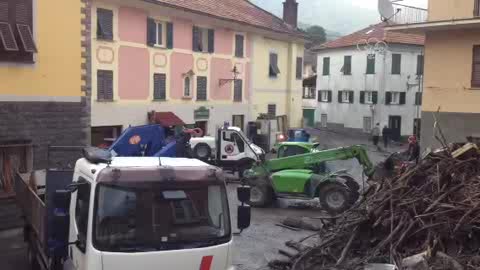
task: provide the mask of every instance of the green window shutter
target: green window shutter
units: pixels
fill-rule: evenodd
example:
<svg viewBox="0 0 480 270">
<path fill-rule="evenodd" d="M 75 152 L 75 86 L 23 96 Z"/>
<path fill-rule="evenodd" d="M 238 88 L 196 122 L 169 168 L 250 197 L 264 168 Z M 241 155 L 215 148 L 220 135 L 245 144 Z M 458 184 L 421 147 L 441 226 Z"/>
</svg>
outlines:
<svg viewBox="0 0 480 270">
<path fill-rule="evenodd" d="M 201 39 L 201 29 L 195 26 L 193 26 L 192 31 L 192 49 L 195 53 L 196 52 L 202 51 L 201 44 L 200 45 Z"/>
<path fill-rule="evenodd" d="M 392 74 L 397 75 L 401 74 L 401 54 L 392 54 Z"/>
<path fill-rule="evenodd" d="M 172 49 L 173 47 L 173 23 L 169 22 L 167 22 L 166 25 L 166 37 L 167 39 L 166 46 L 168 49 Z"/>
<path fill-rule="evenodd" d="M 402 105 L 406 104 L 406 92 L 401 92 L 400 95 L 400 99 L 399 104 Z"/>
<path fill-rule="evenodd" d="M 328 76 L 326 75 L 330 75 L 330 58 L 328 57 L 324 57 L 323 60 L 323 75 Z"/>
<path fill-rule="evenodd" d="M 302 78 L 303 60 L 303 58 L 301 57 L 297 57 L 296 62 L 296 78 L 297 80 L 301 80 Z"/>
<path fill-rule="evenodd" d="M 342 103 L 342 92 L 344 91 L 338 91 L 338 103 Z"/>
<path fill-rule="evenodd" d="M 354 91 L 349 91 L 349 103 L 353 104 L 354 102 Z"/>
<path fill-rule="evenodd" d="M 98 8 L 97 11 L 97 38 L 102 39 L 109 40 L 113 40 L 113 11 L 108 9 Z"/>
<path fill-rule="evenodd" d="M 147 45 L 149 46 L 153 46 L 156 42 L 156 25 L 155 21 L 151 18 L 147 18 Z"/>
<path fill-rule="evenodd" d="M 369 54 L 367 57 L 367 67 L 366 74 L 375 74 L 375 54 Z"/>
<path fill-rule="evenodd" d="M 416 92 L 415 95 L 415 105 L 422 105 L 422 92 Z"/>
<path fill-rule="evenodd" d="M 365 91 L 360 91 L 360 104 L 365 104 Z"/>
<path fill-rule="evenodd" d="M 351 75 L 351 67 L 352 57 L 350 56 L 344 56 L 344 60 L 343 73 L 345 75 Z"/>
<path fill-rule="evenodd" d="M 372 94 L 372 102 L 373 104 L 377 104 L 378 102 L 378 93 L 377 91 L 373 91 Z"/>
<path fill-rule="evenodd" d="M 214 45 L 215 41 L 215 37 L 214 39 L 215 33 L 216 32 L 212 29 L 208 29 L 208 52 L 210 53 L 214 53 L 215 47 Z"/>
<path fill-rule="evenodd" d="M 390 105 L 392 100 L 392 93 L 390 92 L 386 92 L 386 96 L 385 103 L 386 105 Z"/>
<path fill-rule="evenodd" d="M 322 101 L 321 98 L 322 91 L 320 90 L 318 91 L 317 92 L 317 101 L 320 102 Z"/>
<path fill-rule="evenodd" d="M 156 74 L 158 73 L 154 74 L 154 100 L 166 100 L 166 74 Z"/>
<path fill-rule="evenodd" d="M 242 58 L 244 57 L 244 36 L 242 35 L 235 35 L 235 57 Z"/>
<path fill-rule="evenodd" d="M 234 81 L 234 101 L 237 102 L 242 102 L 242 97 L 243 81 L 238 79 Z"/>
<path fill-rule="evenodd" d="M 330 89 L 328 92 L 328 102 L 331 103 L 332 101 L 332 92 Z"/>
<path fill-rule="evenodd" d="M 206 101 L 207 99 L 207 77 L 203 76 L 198 76 L 197 79 L 197 100 L 202 101 Z"/>
<path fill-rule="evenodd" d="M 419 75 L 423 75 L 424 73 L 424 55 L 418 55 L 417 58 L 417 70 L 416 74 Z"/>
</svg>

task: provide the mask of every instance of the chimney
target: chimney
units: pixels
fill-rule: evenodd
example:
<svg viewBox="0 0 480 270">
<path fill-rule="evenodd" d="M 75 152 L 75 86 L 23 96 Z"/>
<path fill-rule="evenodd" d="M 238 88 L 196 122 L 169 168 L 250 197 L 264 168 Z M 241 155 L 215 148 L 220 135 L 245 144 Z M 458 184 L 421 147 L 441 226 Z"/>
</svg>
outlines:
<svg viewBox="0 0 480 270">
<path fill-rule="evenodd" d="M 283 14 L 283 20 L 288 24 L 296 28 L 297 28 L 298 16 L 298 3 L 294 0 L 287 0 L 282 4 L 284 5 Z"/>
</svg>

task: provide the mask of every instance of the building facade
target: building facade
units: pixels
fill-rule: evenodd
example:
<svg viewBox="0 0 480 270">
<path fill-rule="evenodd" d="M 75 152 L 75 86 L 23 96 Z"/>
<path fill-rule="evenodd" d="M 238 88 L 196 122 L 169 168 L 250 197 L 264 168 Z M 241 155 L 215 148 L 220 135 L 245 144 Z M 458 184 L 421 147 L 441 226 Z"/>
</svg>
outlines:
<svg viewBox="0 0 480 270">
<path fill-rule="evenodd" d="M 480 4 L 477 0 L 446 0 L 442 1 L 429 1 L 428 16 L 424 16 L 427 20 L 420 21 L 415 17 L 407 17 L 403 20 L 391 22 L 400 24 L 392 26 L 388 30 L 397 33 L 416 33 L 425 34 L 426 38 L 425 49 L 425 73 L 422 112 L 422 131 L 421 142 L 422 148 L 434 148 L 440 146 L 439 142 L 433 137 L 440 131 L 434 128 L 436 120 L 448 143 L 449 142 L 464 142 L 468 136 L 480 137 L 480 128 L 478 124 L 480 120 L 480 37 L 480 14 L 479 10 Z"/>
<path fill-rule="evenodd" d="M 214 135 L 215 130 L 226 121 L 245 129 L 248 121 L 255 120 L 260 113 L 286 114 L 301 107 L 301 80 L 296 77 L 298 58 L 303 56 L 303 36 L 293 26 L 246 1 L 218 1 L 216 9 L 211 8 L 212 1 L 201 0 L 189 1 L 171 1 L 93 0 L 90 12 L 91 19 L 92 65 L 91 73 L 92 83 L 92 143 L 97 144 L 106 139 L 116 137 L 126 126 L 148 124 L 147 114 L 153 112 L 171 112 L 177 115 L 184 123 L 202 128 L 206 134 Z M 286 4 L 287 11 L 296 14 L 297 2 L 288 0 Z M 292 113 L 291 123 L 300 122 L 300 114 Z"/>
<path fill-rule="evenodd" d="M 313 115 L 318 126 L 364 133 L 370 133 L 372 128 L 378 123 L 383 127 L 388 126 L 391 130 L 393 139 L 397 140 L 404 136 L 416 133 L 420 123 L 420 109 L 423 73 L 423 38 L 419 36 L 405 35 L 389 36 L 385 34 L 383 22 L 366 28 L 352 34 L 316 47 L 318 72 L 317 77 L 316 92 L 307 97 L 304 94 L 304 115 Z"/>
<path fill-rule="evenodd" d="M 86 4 L 80 1 L 4 0 L 0 0 L 0 162 L 0 178 L 6 177 L 6 168 L 26 170 L 26 167 L 47 168 L 47 145 L 86 145 L 88 140 L 89 120 L 89 111 L 87 97 L 88 83 L 82 75 L 86 73 L 87 64 L 86 53 L 88 44 L 82 41 L 85 27 Z M 62 12 L 51 12 L 54 10 L 62 10 Z M 57 27 L 61 21 L 62 27 Z"/>
</svg>

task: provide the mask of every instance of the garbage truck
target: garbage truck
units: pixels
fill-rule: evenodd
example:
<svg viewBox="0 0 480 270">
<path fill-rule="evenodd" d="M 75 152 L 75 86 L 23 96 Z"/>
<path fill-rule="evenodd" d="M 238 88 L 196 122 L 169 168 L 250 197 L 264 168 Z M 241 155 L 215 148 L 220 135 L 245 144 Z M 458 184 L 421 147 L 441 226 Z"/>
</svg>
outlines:
<svg viewBox="0 0 480 270">
<path fill-rule="evenodd" d="M 232 269 L 232 229 L 225 181 L 221 170 L 197 159 L 153 157 L 112 157 L 108 151 L 91 148 L 84 150 L 84 157 L 77 161 L 73 170 L 51 169 L 16 175 L 15 190 L 19 204 L 24 212 L 26 223 L 23 236 L 28 243 L 28 258 L 33 270 L 61 270 L 65 269 L 94 270 L 171 269 L 180 270 L 203 269 Z M 242 203 L 238 208 L 237 225 L 241 231 L 250 225 L 250 207 Z M 239 187 L 238 198 L 245 202 L 249 201 L 249 187 Z"/>
</svg>

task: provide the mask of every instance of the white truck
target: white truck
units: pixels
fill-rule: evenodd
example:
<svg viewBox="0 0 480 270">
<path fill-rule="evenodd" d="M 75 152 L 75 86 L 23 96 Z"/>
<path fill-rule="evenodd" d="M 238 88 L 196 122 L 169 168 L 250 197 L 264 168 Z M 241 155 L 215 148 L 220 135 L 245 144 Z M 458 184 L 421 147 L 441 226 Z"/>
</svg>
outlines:
<svg viewBox="0 0 480 270">
<path fill-rule="evenodd" d="M 228 126 L 229 127 L 223 127 L 218 129 L 216 137 L 194 137 L 190 139 L 190 143 L 192 150 L 193 156 L 198 159 L 215 164 L 215 165 L 234 171 L 238 171 L 241 176 L 245 170 L 250 168 L 255 162 L 259 161 L 265 157 L 265 151 L 261 148 L 250 141 L 240 128 Z"/>
<path fill-rule="evenodd" d="M 84 157 L 77 161 L 73 172 L 66 170 L 49 170 L 16 176 L 15 187 L 18 200 L 24 211 L 26 220 L 25 237 L 29 244 L 29 259 L 33 270 L 62 270 L 66 269 L 85 270 L 143 270 L 164 269 L 187 270 L 197 269 L 232 270 L 232 231 L 226 187 L 222 171 L 218 168 L 195 159 L 146 157 L 110 157 L 109 152 L 96 149 L 84 150 Z M 242 203 L 238 208 L 238 227 L 242 230 L 250 225 L 250 208 Z M 249 187 L 239 187 L 238 192 L 239 199 L 246 202 L 250 195 Z"/>
</svg>

